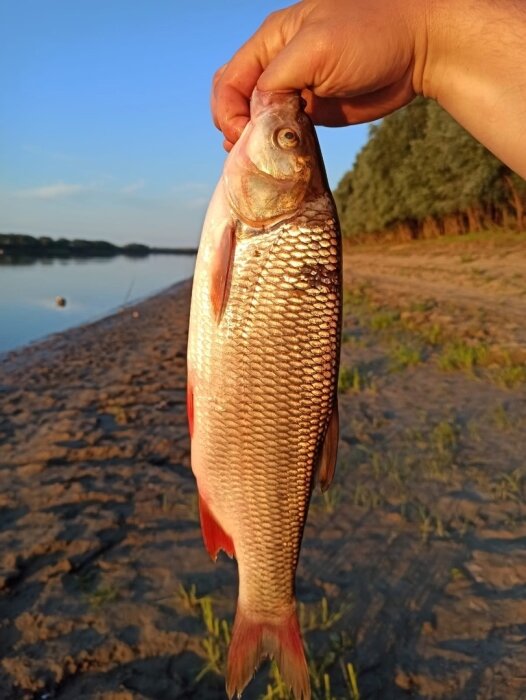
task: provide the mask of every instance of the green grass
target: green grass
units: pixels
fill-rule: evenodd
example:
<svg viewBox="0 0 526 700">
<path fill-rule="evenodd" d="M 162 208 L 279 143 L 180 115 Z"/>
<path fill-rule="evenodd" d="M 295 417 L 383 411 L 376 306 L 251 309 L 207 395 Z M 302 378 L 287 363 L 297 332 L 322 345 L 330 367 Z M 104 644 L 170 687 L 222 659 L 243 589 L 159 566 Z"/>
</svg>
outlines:
<svg viewBox="0 0 526 700">
<path fill-rule="evenodd" d="M 492 413 L 493 419 L 498 428 L 502 430 L 507 430 L 512 426 L 513 422 L 504 403 L 499 403 Z"/>
<path fill-rule="evenodd" d="M 526 383 L 526 365 L 520 364 L 515 365 L 511 364 L 500 368 L 494 371 L 494 377 L 496 382 L 507 389 L 514 389 Z"/>
<path fill-rule="evenodd" d="M 444 345 L 438 357 L 438 366 L 444 371 L 462 370 L 472 374 L 478 368 L 487 368 L 489 378 L 494 382 L 504 388 L 513 389 L 526 384 L 526 363 L 514 360 L 508 351 L 497 348 L 489 348 L 483 344 L 472 344 L 462 340 L 458 340 Z"/>
<path fill-rule="evenodd" d="M 117 588 L 113 586 L 100 586 L 88 596 L 88 603 L 94 608 L 99 608 L 115 602 L 120 599 L 120 594 Z"/>
<path fill-rule="evenodd" d="M 344 313 L 350 313 L 364 306 L 369 300 L 369 295 L 370 285 L 366 283 L 362 283 L 344 289 L 343 294 L 343 307 Z"/>
<path fill-rule="evenodd" d="M 183 584 L 180 584 L 176 592 L 176 600 L 183 609 L 191 614 L 196 614 L 200 604 L 200 599 L 197 595 L 197 592 L 195 584 L 191 584 L 190 588 L 186 589 Z"/>
<path fill-rule="evenodd" d="M 434 299 L 427 299 L 419 301 L 415 301 L 411 303 L 409 309 L 411 312 L 426 313 L 431 311 L 437 307 L 437 301 Z"/>
<path fill-rule="evenodd" d="M 518 468 L 509 473 L 502 473 L 494 478 L 492 486 L 492 491 L 495 497 L 501 501 L 508 501 L 523 502 L 526 495 L 526 474 L 524 469 Z"/>
<path fill-rule="evenodd" d="M 414 242 L 410 245 L 426 247 L 431 247 L 435 246 L 440 248 L 453 246 L 457 245 L 463 247 L 465 243 L 490 243 L 493 247 L 507 246 L 511 243 L 521 243 L 526 241 L 526 233 L 499 229 L 490 230 L 468 233 L 461 236 L 455 235 L 441 236 L 440 238 L 426 239 L 421 239 Z"/>
<path fill-rule="evenodd" d="M 112 416 L 117 424 L 121 426 L 127 425 L 132 421 L 132 417 L 130 413 L 126 408 L 122 406 L 117 403 L 109 403 L 103 407 L 103 412 L 107 414 Z"/>
<path fill-rule="evenodd" d="M 420 530 L 422 541 L 427 543 L 432 535 L 443 539 L 446 535 L 446 530 L 442 518 L 438 515 L 430 513 L 427 508 L 423 508 L 419 511 L 420 519 Z"/>
<path fill-rule="evenodd" d="M 350 607 L 348 604 L 342 603 L 333 610 L 325 596 L 318 604 L 312 605 L 307 605 L 300 602 L 298 606 L 298 617 L 303 634 L 313 631 L 319 630 L 328 631 L 338 623 L 348 611 Z"/>
<path fill-rule="evenodd" d="M 438 358 L 438 365 L 443 371 L 462 370 L 472 373 L 476 367 L 482 366 L 487 362 L 489 354 L 488 348 L 484 345 L 472 345 L 462 340 L 458 340 L 445 345 Z"/>
<path fill-rule="evenodd" d="M 443 420 L 434 426 L 431 433 L 431 442 L 440 455 L 455 449 L 458 443 L 460 429 L 456 422 L 447 420 Z"/>
<path fill-rule="evenodd" d="M 471 249 L 465 250 L 467 244 L 477 244 L 471 246 L 479 255 L 485 244 L 493 248 L 505 247 L 526 242 L 526 232 L 497 229 L 481 231 L 459 235 L 450 235 L 427 239 L 421 238 L 402 245 L 398 242 L 391 243 L 387 241 L 369 241 L 365 238 L 353 244 L 350 250 L 356 253 L 374 251 L 390 255 L 407 256 L 408 247 L 413 253 L 418 253 L 419 248 L 433 249 L 458 248 L 458 254 L 471 255 Z M 346 243 L 352 243 L 352 238 L 346 238 Z"/>
<path fill-rule="evenodd" d="M 352 500 L 353 504 L 360 507 L 364 507 L 370 510 L 373 510 L 385 504 L 385 499 L 378 488 L 374 488 L 365 484 L 358 483 L 354 486 L 352 494 Z"/>
<path fill-rule="evenodd" d="M 366 371 L 364 367 L 360 365 L 355 365 L 351 367 L 341 366 L 338 379 L 338 391 L 341 393 L 345 393 L 351 390 L 354 392 L 360 392 L 369 389 L 375 389 L 373 377 L 370 372 Z"/>
<path fill-rule="evenodd" d="M 404 458 L 399 450 L 386 453 L 378 452 L 368 449 L 362 445 L 362 451 L 368 454 L 370 469 L 377 482 L 387 476 L 396 485 L 401 486 L 405 483 L 412 471 L 412 465 L 410 460 Z M 375 508 L 382 504 L 385 500 L 382 494 L 374 492 L 367 487 L 357 484 L 354 493 L 354 501 L 356 505 L 364 505 L 370 507 Z"/>
<path fill-rule="evenodd" d="M 218 618 L 215 614 L 212 600 L 209 595 L 199 599 L 202 620 L 204 624 L 207 634 L 202 640 L 202 647 L 206 658 L 206 662 L 196 679 L 198 683 L 206 674 L 212 672 L 220 675 L 225 671 L 228 649 L 231 639 L 231 628 L 229 623 L 224 619 Z"/>
<path fill-rule="evenodd" d="M 435 347 L 439 345 L 443 342 L 444 334 L 444 330 L 440 324 L 436 323 L 430 324 L 423 324 L 411 330 L 428 345 Z"/>
<path fill-rule="evenodd" d="M 495 276 L 490 274 L 488 270 L 481 268 L 472 267 L 470 271 L 470 275 L 476 279 L 482 280 L 487 282 L 492 281 L 497 278 Z"/>
<path fill-rule="evenodd" d="M 400 508 L 401 515 L 409 522 L 417 523 L 422 542 L 428 543 L 431 537 L 444 538 L 448 536 L 447 528 L 441 516 L 426 505 L 417 499 L 417 500 L 403 503 Z"/>
<path fill-rule="evenodd" d="M 353 664 L 342 660 L 350 646 L 345 637 L 341 634 L 339 638 L 333 638 L 331 645 L 322 655 L 313 656 L 307 647 L 307 661 L 311 683 L 312 695 L 313 700 L 342 700 L 346 698 L 350 700 L 360 700 L 360 693 L 358 685 L 357 674 Z M 293 700 L 293 696 L 283 682 L 277 664 L 273 662 L 270 669 L 270 680 L 265 694 L 259 700 Z M 333 683 L 337 675 L 343 681 L 346 687 L 346 693 L 343 697 L 341 694 L 335 695 L 333 691 Z"/>
<path fill-rule="evenodd" d="M 340 484 L 333 484 L 325 491 L 321 493 L 318 489 L 313 492 L 313 496 L 310 507 L 312 513 L 325 513 L 332 514 L 336 511 L 342 500 L 343 494 Z"/>
<path fill-rule="evenodd" d="M 444 328 L 437 322 L 430 323 L 423 319 L 413 318 L 404 314 L 402 310 L 375 305 L 369 300 L 366 307 L 361 306 L 359 316 L 360 324 L 379 334 L 383 337 L 398 337 L 401 345 L 412 341 L 413 345 L 415 341 L 434 347 L 438 346 L 443 342 L 445 334 Z M 436 301 L 432 299 L 413 302 L 409 307 L 411 314 L 427 313 L 436 307 Z M 351 333 L 345 332 L 342 337 L 344 343 L 350 342 L 352 338 Z M 416 357 L 416 348 L 413 349 L 412 358 Z M 354 316 L 358 315 L 355 307 Z M 417 362 L 413 358 L 412 363 Z"/>
<path fill-rule="evenodd" d="M 369 322 L 370 328 L 375 331 L 387 330 L 397 325 L 400 320 L 400 312 L 389 309 L 382 309 L 370 315 Z"/>
<path fill-rule="evenodd" d="M 423 354 L 422 349 L 412 344 L 409 344 L 400 342 L 391 347 L 389 352 L 389 356 L 392 370 L 399 371 L 415 366 L 421 363 L 423 359 Z"/>
</svg>

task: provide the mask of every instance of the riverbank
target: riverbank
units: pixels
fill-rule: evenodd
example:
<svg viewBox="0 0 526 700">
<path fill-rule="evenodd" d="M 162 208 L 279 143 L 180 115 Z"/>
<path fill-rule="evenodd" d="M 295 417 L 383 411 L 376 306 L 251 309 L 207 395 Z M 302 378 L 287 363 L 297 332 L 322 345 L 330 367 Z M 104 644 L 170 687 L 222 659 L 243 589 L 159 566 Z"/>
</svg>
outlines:
<svg viewBox="0 0 526 700">
<path fill-rule="evenodd" d="M 454 248 L 442 253 L 422 247 L 355 252 L 346 260 L 346 289 L 340 389 L 341 443 L 335 483 L 324 496 L 314 495 L 297 577 L 301 617 L 311 656 L 315 697 L 326 697 L 325 673 L 333 696 L 351 698 L 353 673 L 363 700 L 417 698 L 457 700 L 520 700 L 526 692 L 526 470 L 526 404 L 523 324 L 517 319 L 526 298 L 526 251 L 487 253 Z M 93 324 L 76 328 L 0 357 L 0 700 L 117 700 L 194 698 L 205 700 L 225 698 L 223 680 L 215 671 L 224 662 L 225 631 L 233 616 L 237 582 L 235 564 L 222 555 L 214 566 L 201 543 L 185 413 L 185 357 L 190 285 L 188 281 Z M 263 670 L 244 695 L 249 700 L 263 697 L 269 680 Z"/>
<path fill-rule="evenodd" d="M 162 598 L 173 594 L 181 575 L 207 567 L 207 559 L 200 546 L 188 547 L 189 533 L 198 544 L 198 526 L 180 509 L 192 502 L 194 490 L 189 470 L 185 406 L 185 353 L 190 285 L 184 282 L 157 296 L 93 324 L 76 328 L 4 356 L 0 364 L 1 513 L 0 558 L 0 584 L 3 596 L 0 605 L 0 698 L 39 697 L 47 688 L 53 697 L 96 697 L 116 683 L 100 676 L 138 659 L 181 651 L 188 646 L 188 633 L 176 630 L 174 619 L 164 621 Z"/>
</svg>

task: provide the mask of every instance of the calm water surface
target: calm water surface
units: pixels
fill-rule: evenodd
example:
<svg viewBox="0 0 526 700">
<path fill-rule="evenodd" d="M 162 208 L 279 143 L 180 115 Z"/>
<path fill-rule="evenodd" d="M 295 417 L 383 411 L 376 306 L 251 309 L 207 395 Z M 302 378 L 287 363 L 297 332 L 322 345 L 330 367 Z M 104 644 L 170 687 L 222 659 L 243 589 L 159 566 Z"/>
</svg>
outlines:
<svg viewBox="0 0 526 700">
<path fill-rule="evenodd" d="M 195 262 L 195 256 L 151 255 L 144 258 L 130 258 L 123 256 L 111 258 L 53 260 L 39 260 L 0 265 L 0 353 L 23 345 L 48 335 L 98 318 L 116 310 L 125 303 L 150 295 L 192 275 Z M 55 304 L 56 295 L 66 298 L 66 306 L 62 308 Z"/>
</svg>

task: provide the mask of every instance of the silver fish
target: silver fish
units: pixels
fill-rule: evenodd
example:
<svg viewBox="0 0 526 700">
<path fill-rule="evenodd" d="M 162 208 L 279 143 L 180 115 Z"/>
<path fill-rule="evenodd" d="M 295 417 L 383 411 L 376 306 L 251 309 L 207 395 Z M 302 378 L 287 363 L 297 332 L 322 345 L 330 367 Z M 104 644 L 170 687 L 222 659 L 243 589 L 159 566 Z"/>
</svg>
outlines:
<svg viewBox="0 0 526 700">
<path fill-rule="evenodd" d="M 341 323 L 341 234 L 314 129 L 298 93 L 255 93 L 251 101 L 251 120 L 228 156 L 204 223 L 193 284 L 188 353 L 188 412 L 192 443 L 191 462 L 198 486 L 201 524 L 206 548 L 214 560 L 220 548 L 238 560 L 239 596 L 227 666 L 227 693 L 240 695 L 265 655 L 276 659 L 283 678 L 298 699 L 310 697 L 310 683 L 296 611 L 295 574 L 310 499 L 316 476 L 325 490 L 334 474 L 338 436 L 337 382 Z"/>
</svg>

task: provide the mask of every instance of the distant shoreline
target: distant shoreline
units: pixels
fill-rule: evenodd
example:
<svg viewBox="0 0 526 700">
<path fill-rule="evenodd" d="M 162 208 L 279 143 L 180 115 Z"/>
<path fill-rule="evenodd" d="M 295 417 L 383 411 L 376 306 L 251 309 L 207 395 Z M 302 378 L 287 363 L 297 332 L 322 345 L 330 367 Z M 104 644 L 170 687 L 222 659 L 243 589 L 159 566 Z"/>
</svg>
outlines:
<svg viewBox="0 0 526 700">
<path fill-rule="evenodd" d="M 34 258 L 47 258 L 112 257 L 122 255 L 130 257 L 144 257 L 157 254 L 178 255 L 193 255 L 197 254 L 197 248 L 185 247 L 153 247 L 143 244 L 133 243 L 120 246 L 103 240 L 93 241 L 81 239 L 53 239 L 49 237 L 36 237 L 25 234 L 10 233 L 4 234 L 0 233 L 0 263 L 23 257 Z"/>
</svg>

